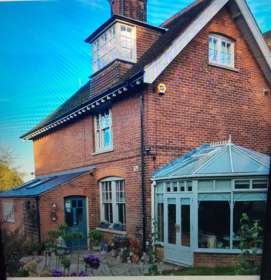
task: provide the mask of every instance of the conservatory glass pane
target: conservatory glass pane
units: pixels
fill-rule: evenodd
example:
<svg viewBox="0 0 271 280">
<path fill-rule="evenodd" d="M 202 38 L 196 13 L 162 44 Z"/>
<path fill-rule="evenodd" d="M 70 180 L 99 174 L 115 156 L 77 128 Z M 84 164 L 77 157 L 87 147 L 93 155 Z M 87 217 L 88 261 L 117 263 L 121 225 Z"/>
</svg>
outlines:
<svg viewBox="0 0 271 280">
<path fill-rule="evenodd" d="M 202 180 L 198 181 L 198 191 L 201 192 L 209 191 L 213 191 L 213 181 L 211 180 Z"/>
<path fill-rule="evenodd" d="M 164 204 L 162 203 L 158 203 L 157 208 L 157 227 L 158 237 L 158 241 L 159 241 L 163 242 L 164 240 Z"/>
<path fill-rule="evenodd" d="M 231 191 L 232 187 L 231 185 L 231 181 L 229 180 L 216 180 L 215 183 L 215 190 L 218 191 Z"/>
<path fill-rule="evenodd" d="M 235 183 L 235 189 L 249 189 L 250 187 L 250 181 L 248 180 L 236 180 Z"/>
<path fill-rule="evenodd" d="M 230 249 L 230 206 L 228 202 L 223 202 L 221 201 L 217 202 L 213 201 L 205 202 L 205 201 L 200 203 L 198 213 L 199 218 L 198 223 L 199 237 L 198 235 L 199 245 L 198 243 L 199 248 L 219 248 Z"/>
<path fill-rule="evenodd" d="M 168 243 L 172 244 L 176 244 L 176 204 L 169 204 L 168 207 Z"/>
<path fill-rule="evenodd" d="M 263 179 L 259 179 L 257 180 L 253 180 L 252 184 L 252 188 L 255 189 L 267 189 L 268 187 L 268 180 Z"/>
<path fill-rule="evenodd" d="M 240 231 L 241 227 L 240 224 L 240 220 L 242 216 L 243 213 L 246 213 L 251 220 L 254 221 L 258 221 L 260 226 L 263 228 L 264 224 L 264 218 L 266 203 L 263 201 L 253 201 L 247 202 L 249 201 L 244 201 L 242 202 L 236 202 L 234 206 L 233 230 L 234 231 L 233 242 L 233 247 L 235 248 L 239 248 L 240 238 Z M 263 235 L 261 234 L 260 238 L 263 238 Z"/>
<path fill-rule="evenodd" d="M 182 205 L 181 208 L 181 245 L 186 247 L 190 247 L 190 205 Z"/>
</svg>

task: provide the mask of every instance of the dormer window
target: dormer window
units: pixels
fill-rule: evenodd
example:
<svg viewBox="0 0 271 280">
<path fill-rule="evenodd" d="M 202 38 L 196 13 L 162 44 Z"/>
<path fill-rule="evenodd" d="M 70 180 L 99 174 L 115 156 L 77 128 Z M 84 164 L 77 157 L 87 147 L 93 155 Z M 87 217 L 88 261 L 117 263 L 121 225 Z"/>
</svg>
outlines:
<svg viewBox="0 0 271 280">
<path fill-rule="evenodd" d="M 219 35 L 215 34 L 211 34 L 210 36 L 209 34 L 209 62 L 210 64 L 214 64 L 220 66 L 228 67 L 233 68 L 235 67 L 234 64 L 235 59 L 234 54 L 234 49 L 235 45 L 233 41 L 230 39 L 226 37 Z"/>
<path fill-rule="evenodd" d="M 135 63 L 136 61 L 136 44 L 135 27 L 123 23 L 117 22 L 108 29 L 97 38 L 93 43 L 93 70 L 94 72 L 98 71 L 116 59 L 119 59 Z"/>
</svg>

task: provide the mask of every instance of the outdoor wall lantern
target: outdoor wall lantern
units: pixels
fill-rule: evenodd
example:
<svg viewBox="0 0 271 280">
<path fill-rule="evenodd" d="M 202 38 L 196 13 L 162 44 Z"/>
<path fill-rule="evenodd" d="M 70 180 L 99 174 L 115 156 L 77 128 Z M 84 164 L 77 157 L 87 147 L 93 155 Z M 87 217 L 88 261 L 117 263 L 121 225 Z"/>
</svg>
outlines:
<svg viewBox="0 0 271 280">
<path fill-rule="evenodd" d="M 57 212 L 56 214 L 57 210 L 57 206 L 56 203 L 53 203 L 51 206 L 51 220 L 52 222 L 56 222 L 57 220 Z"/>
<path fill-rule="evenodd" d="M 159 83 L 157 87 L 157 91 L 159 95 L 164 95 L 165 94 L 167 89 L 165 84 L 163 83 Z"/>
</svg>

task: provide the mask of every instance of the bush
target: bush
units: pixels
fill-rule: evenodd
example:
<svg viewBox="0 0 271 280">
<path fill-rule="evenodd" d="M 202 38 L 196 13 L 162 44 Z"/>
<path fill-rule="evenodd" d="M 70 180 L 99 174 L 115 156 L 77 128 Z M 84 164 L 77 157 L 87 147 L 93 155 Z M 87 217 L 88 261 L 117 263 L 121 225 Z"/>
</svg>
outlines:
<svg viewBox="0 0 271 280">
<path fill-rule="evenodd" d="M 260 269 L 256 261 L 258 249 L 262 247 L 263 241 L 262 236 L 263 230 L 258 221 L 251 220 L 247 214 L 243 213 L 240 221 L 241 225 L 240 238 L 240 248 L 241 252 L 240 259 L 240 265 L 237 269 L 238 274 L 258 274 Z"/>
<path fill-rule="evenodd" d="M 99 246 L 100 243 L 102 239 L 102 233 L 99 231 L 95 229 L 95 230 L 90 231 L 89 235 L 90 243 L 91 247 L 98 246 Z"/>
<path fill-rule="evenodd" d="M 2 232 L 3 243 L 4 245 L 4 251 L 7 273 L 11 276 L 17 276 L 20 270 L 21 264 L 20 265 L 20 260 L 22 257 L 32 255 L 32 254 L 37 252 L 37 248 L 39 248 L 39 247 L 36 242 L 29 240 L 17 230 L 13 232 L 8 232 L 4 230 Z"/>
</svg>

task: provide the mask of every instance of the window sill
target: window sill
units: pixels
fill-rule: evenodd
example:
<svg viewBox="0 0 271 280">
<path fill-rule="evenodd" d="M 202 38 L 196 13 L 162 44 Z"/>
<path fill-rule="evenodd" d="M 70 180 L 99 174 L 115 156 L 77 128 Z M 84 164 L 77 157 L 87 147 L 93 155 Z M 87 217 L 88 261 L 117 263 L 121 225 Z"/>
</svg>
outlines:
<svg viewBox="0 0 271 280">
<path fill-rule="evenodd" d="M 208 65 L 212 67 L 220 68 L 222 69 L 231 71 L 236 72 L 240 72 L 240 70 L 234 67 L 228 66 L 223 65 L 210 62 L 209 63 Z"/>
<path fill-rule="evenodd" d="M 94 152 L 95 153 L 92 153 L 93 156 L 106 153 L 113 152 L 114 151 L 113 148 L 108 148 L 110 149 L 106 149 Z"/>
<path fill-rule="evenodd" d="M 15 224 L 15 221 L 7 221 L 6 219 L 5 223 L 8 224 Z"/>
<path fill-rule="evenodd" d="M 106 229 L 98 227 L 96 229 L 102 232 L 111 233 L 121 235 L 127 235 L 127 232 L 125 231 L 119 231 L 110 229 Z"/>
</svg>

